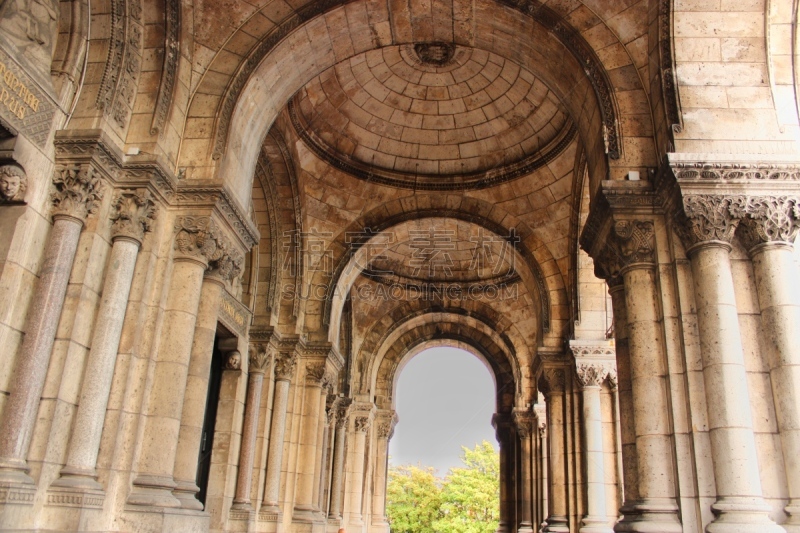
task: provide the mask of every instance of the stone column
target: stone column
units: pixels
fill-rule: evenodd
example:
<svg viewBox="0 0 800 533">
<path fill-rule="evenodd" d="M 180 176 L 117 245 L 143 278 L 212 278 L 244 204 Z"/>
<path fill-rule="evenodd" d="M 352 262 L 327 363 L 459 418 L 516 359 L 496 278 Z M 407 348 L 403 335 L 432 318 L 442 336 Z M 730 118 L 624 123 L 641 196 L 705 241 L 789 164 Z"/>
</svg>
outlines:
<svg viewBox="0 0 800 533">
<path fill-rule="evenodd" d="M 638 531 L 658 531 L 662 533 L 682 532 L 682 527 L 678 516 L 669 396 L 663 326 L 661 322 L 660 300 L 655 259 L 655 233 L 653 221 L 622 220 L 614 223 L 609 240 L 611 245 L 606 254 L 619 263 L 624 285 L 631 381 L 632 404 L 634 409 L 634 430 L 636 438 L 638 498 L 626 511 L 623 518 L 614 528 L 617 532 Z"/>
<path fill-rule="evenodd" d="M 545 520 L 549 509 L 549 497 L 548 493 L 549 489 L 548 466 L 549 462 L 549 448 L 547 436 L 547 430 L 546 413 L 542 413 L 542 416 L 538 417 L 537 431 L 539 440 L 540 458 L 540 462 L 539 469 L 540 473 L 539 490 L 539 511 L 538 530 L 541 530 L 546 524 Z"/>
<path fill-rule="evenodd" d="M 265 344 L 251 344 L 249 358 L 249 377 L 245 408 L 236 490 L 232 508 L 242 510 L 252 511 L 251 498 L 252 478 L 257 432 L 259 422 L 260 406 L 264 376 L 270 360 Z"/>
<path fill-rule="evenodd" d="M 547 412 L 548 450 L 549 465 L 548 472 L 548 514 L 545 527 L 541 530 L 547 533 L 569 533 L 567 510 L 566 450 L 565 429 L 565 412 L 566 368 L 544 368 L 538 386 L 545 396 Z"/>
<path fill-rule="evenodd" d="M 150 231 L 155 212 L 155 206 L 149 192 L 145 188 L 134 191 L 126 190 L 118 193 L 114 202 L 112 216 L 112 248 L 90 350 L 87 361 L 77 410 L 67 453 L 66 465 L 61 471 L 61 477 L 53 483 L 54 487 L 82 490 L 103 490 L 97 480 L 96 464 L 120 339 L 138 253 L 145 233 Z"/>
<path fill-rule="evenodd" d="M 322 510 L 320 495 L 324 484 L 325 472 L 325 466 L 324 461 L 327 435 L 325 430 L 328 424 L 328 411 L 327 409 L 329 393 L 332 388 L 331 384 L 332 378 L 328 375 L 328 379 L 323 381 L 320 399 L 317 424 L 317 434 L 315 454 L 315 462 L 312 493 L 312 506 L 314 510 L 315 519 L 318 521 L 324 521 L 326 515 Z"/>
<path fill-rule="evenodd" d="M 331 487 L 330 506 L 328 517 L 331 520 L 340 520 L 342 516 L 342 483 L 344 479 L 345 449 L 347 430 L 349 418 L 349 408 L 351 399 L 342 398 L 337 407 L 335 426 L 335 436 L 333 452 L 333 461 Z"/>
<path fill-rule="evenodd" d="M 32 297 L 27 319 L 24 339 L 17 355 L 12 390 L 7 400 L 0 425 L 4 429 L 0 434 L 0 484 L 34 484 L 28 474 L 27 457 L 55 337 L 82 228 L 88 214 L 93 212 L 101 196 L 99 179 L 95 177 L 91 167 L 62 169 L 57 171 L 53 180 L 55 190 L 52 195 L 54 224 L 44 254 L 38 281 Z"/>
<path fill-rule="evenodd" d="M 300 522 L 313 522 L 317 520 L 314 511 L 314 494 L 317 457 L 317 442 L 322 396 L 323 382 L 326 376 L 326 363 L 321 361 L 306 362 L 304 395 L 303 418 L 299 445 L 299 455 L 297 481 L 295 491 L 295 503 L 293 511 L 293 521 Z"/>
<path fill-rule="evenodd" d="M 520 444 L 520 460 L 521 478 L 520 482 L 522 490 L 520 495 L 521 511 L 519 514 L 520 520 L 518 533 L 533 533 L 533 518 L 532 513 L 533 509 L 532 486 L 532 436 L 534 433 L 534 423 L 535 421 L 533 412 L 526 412 L 514 411 L 514 420 Z"/>
<path fill-rule="evenodd" d="M 683 198 L 686 221 L 678 228 L 691 262 L 708 414 L 712 461 L 714 468 L 717 501 L 712 506 L 716 517 L 707 528 L 707 532 L 779 532 L 784 530 L 768 519 L 769 508 L 763 500 L 741 336 L 729 255 L 733 234 L 744 211 L 746 200 L 743 196 L 691 195 Z"/>
<path fill-rule="evenodd" d="M 331 454 L 328 453 L 332 439 L 336 408 L 336 404 L 339 400 L 335 394 L 328 392 L 325 399 L 325 414 L 322 418 L 321 443 L 321 474 L 318 478 L 317 499 L 316 505 L 322 514 L 323 520 L 327 515 L 328 511 L 326 507 L 326 503 L 324 498 L 325 490 L 330 487 L 331 458 Z"/>
<path fill-rule="evenodd" d="M 592 362 L 586 363 L 578 362 L 576 370 L 577 382 L 581 389 L 583 404 L 582 420 L 584 439 L 584 454 L 586 465 L 587 512 L 582 521 L 581 532 L 588 533 L 611 533 L 612 529 L 608 525 L 606 502 L 602 417 L 601 404 L 601 384 L 607 376 L 608 372 L 607 368 L 600 363 Z"/>
<path fill-rule="evenodd" d="M 218 259 L 222 247 L 219 241 L 219 231 L 209 217 L 181 216 L 176 221 L 175 256 L 165 310 L 163 316 L 163 329 L 148 404 L 148 410 L 138 469 L 128 501 L 132 505 L 163 507 L 180 507 L 181 503 L 171 492 L 177 486 L 173 477 L 177 446 L 164 446 L 164 442 L 178 443 L 188 374 L 204 275 L 209 261 Z"/>
<path fill-rule="evenodd" d="M 363 526 L 362 510 L 363 498 L 364 459 L 366 444 L 366 435 L 371 425 L 372 421 L 371 416 L 361 415 L 355 417 L 354 424 L 354 428 L 353 449 L 351 457 L 351 469 L 348 475 L 349 506 L 348 510 L 349 516 L 349 525 L 357 530 Z"/>
<path fill-rule="evenodd" d="M 386 514 L 386 494 L 388 470 L 388 452 L 389 442 L 394 432 L 394 428 L 398 418 L 394 411 L 378 413 L 377 422 L 377 445 L 375 455 L 375 467 L 374 486 L 372 502 L 372 526 L 378 531 L 389 533 L 389 525 Z"/>
<path fill-rule="evenodd" d="M 800 533 L 800 290 L 797 279 L 797 268 L 794 262 L 793 245 L 800 223 L 796 214 L 800 202 L 797 198 L 781 197 L 758 197 L 749 199 L 747 209 L 748 214 L 740 227 L 741 240 L 748 250 L 753 263 L 764 337 L 767 341 L 763 346 L 770 369 L 770 375 L 778 428 L 780 433 L 788 488 L 789 503 L 785 509 L 789 518 L 783 526 L 789 533 Z"/>
<path fill-rule="evenodd" d="M 288 398 L 289 394 L 290 382 L 294 374 L 297 359 L 293 349 L 297 339 L 281 340 L 271 340 L 272 347 L 275 351 L 275 390 L 273 400 L 273 410 L 269 438 L 264 497 L 260 512 L 269 515 L 277 522 L 280 516 L 279 499 L 280 480 L 283 456 Z"/>
</svg>

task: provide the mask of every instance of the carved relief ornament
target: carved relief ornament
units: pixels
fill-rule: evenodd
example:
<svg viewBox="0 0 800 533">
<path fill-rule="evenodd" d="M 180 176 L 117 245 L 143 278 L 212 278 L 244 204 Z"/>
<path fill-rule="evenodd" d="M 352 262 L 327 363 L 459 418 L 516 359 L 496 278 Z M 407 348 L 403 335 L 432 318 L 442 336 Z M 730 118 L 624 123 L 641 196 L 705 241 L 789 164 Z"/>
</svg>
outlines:
<svg viewBox="0 0 800 533">
<path fill-rule="evenodd" d="M 730 243 L 736 230 L 739 221 L 745 213 L 747 201 L 745 197 L 740 195 L 726 196 L 720 195 L 699 194 L 683 196 L 683 210 L 677 217 L 676 230 L 686 249 L 689 250 L 700 243 L 713 242 L 719 242 Z"/>
<path fill-rule="evenodd" d="M 141 244 L 145 233 L 151 231 L 153 222 L 156 217 L 156 208 L 152 196 L 148 190 L 143 188 L 134 190 L 122 190 L 118 192 L 113 203 L 111 218 L 112 222 L 112 239 L 126 237 L 134 240 Z"/>
<path fill-rule="evenodd" d="M 578 382 L 581 388 L 594 387 L 599 387 L 608 375 L 608 369 L 604 364 L 597 362 L 591 362 L 587 363 L 578 363 L 576 367 L 576 374 Z"/>
<path fill-rule="evenodd" d="M 800 229 L 800 198 L 787 196 L 761 196 L 747 198 L 746 215 L 740 223 L 738 233 L 744 246 L 749 250 L 760 244 L 773 243 L 793 243 Z"/>
<path fill-rule="evenodd" d="M 542 372 L 539 381 L 540 390 L 546 395 L 553 393 L 564 393 L 566 386 L 566 373 L 564 368 L 545 368 Z"/>
<path fill-rule="evenodd" d="M 359 416 L 355 418 L 354 424 L 355 432 L 365 433 L 368 431 L 371 425 L 371 419 L 367 416 Z"/>
<path fill-rule="evenodd" d="M 317 386 L 323 386 L 329 378 L 326 372 L 326 362 L 310 362 L 306 364 L 305 382 L 310 385 Z"/>
<path fill-rule="evenodd" d="M 635 264 L 655 264 L 655 238 L 654 223 L 649 220 L 621 220 L 615 222 L 612 230 L 614 246 L 610 251 L 614 252 L 622 270 Z"/>
<path fill-rule="evenodd" d="M 349 422 L 350 408 L 352 401 L 350 398 L 340 398 L 340 400 L 336 406 L 336 422 L 335 424 L 337 429 L 341 429 L 346 427 L 348 420 Z"/>
<path fill-rule="evenodd" d="M 102 186 L 92 167 L 88 166 L 57 169 L 53 180 L 54 190 L 51 196 L 54 217 L 63 216 L 69 217 L 84 221 L 88 215 L 96 210 L 98 203 L 102 198 Z"/>
<path fill-rule="evenodd" d="M 277 352 L 275 359 L 275 378 L 276 380 L 290 381 L 293 377 L 296 366 L 297 358 L 296 354 L 292 351 L 288 352 Z"/>
<path fill-rule="evenodd" d="M 232 370 L 237 371 L 241 370 L 241 354 L 238 350 L 234 350 L 229 352 L 226 360 L 225 367 L 228 370 Z"/>
<path fill-rule="evenodd" d="M 249 370 L 253 373 L 265 373 L 270 357 L 266 345 L 260 343 L 256 344 L 251 344 L 249 348 Z"/>
<path fill-rule="evenodd" d="M 513 415 L 517 433 L 521 439 L 529 439 L 533 432 L 535 425 L 535 417 L 533 413 L 529 412 L 514 412 Z"/>
</svg>

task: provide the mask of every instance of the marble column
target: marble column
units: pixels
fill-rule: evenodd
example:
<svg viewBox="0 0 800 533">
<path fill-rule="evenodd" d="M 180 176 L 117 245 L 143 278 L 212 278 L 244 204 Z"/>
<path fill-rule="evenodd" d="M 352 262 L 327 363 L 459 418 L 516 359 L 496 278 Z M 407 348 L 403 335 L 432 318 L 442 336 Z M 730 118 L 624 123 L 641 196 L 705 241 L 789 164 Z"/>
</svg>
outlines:
<svg viewBox="0 0 800 533">
<path fill-rule="evenodd" d="M 87 361 L 77 410 L 67 453 L 66 465 L 61 471 L 61 476 L 52 486 L 75 490 L 103 490 L 97 479 L 96 466 L 119 344 L 138 253 L 145 233 L 150 231 L 155 212 L 155 205 L 149 192 L 145 189 L 120 191 L 115 198 L 112 215 L 112 248 L 90 350 Z"/>
<path fill-rule="evenodd" d="M 342 493 L 344 476 L 345 454 L 345 448 L 349 415 L 350 399 L 341 399 L 337 407 L 335 426 L 335 437 L 333 445 L 333 458 L 331 488 L 330 503 L 328 518 L 335 521 L 341 519 L 342 515 Z"/>
<path fill-rule="evenodd" d="M 163 329 L 151 388 L 143 440 L 138 465 L 138 473 L 127 501 L 132 505 L 159 507 L 180 507 L 181 503 L 171 492 L 177 487 L 173 475 L 178 446 L 163 446 L 164 442 L 179 442 L 184 399 L 204 275 L 210 261 L 216 259 L 222 250 L 218 230 L 210 217 L 182 216 L 176 220 L 175 254 L 166 305 L 163 315 Z"/>
<path fill-rule="evenodd" d="M 389 442 L 393 434 L 397 418 L 395 412 L 380 412 L 377 416 L 377 430 L 376 439 L 375 466 L 374 485 L 372 501 L 372 518 L 371 523 L 374 531 L 381 531 L 389 533 L 390 528 L 386 513 L 386 493 L 388 474 L 388 454 Z"/>
<path fill-rule="evenodd" d="M 317 421 L 317 431 L 312 492 L 311 499 L 311 504 L 314 511 L 315 519 L 320 522 L 324 521 L 326 514 L 323 515 L 320 495 L 324 481 L 325 475 L 325 468 L 324 461 L 326 442 L 326 429 L 328 422 L 328 414 L 327 407 L 329 391 L 332 389 L 330 380 L 324 380 L 322 386 Z"/>
<path fill-rule="evenodd" d="M 742 221 L 740 236 L 752 259 L 759 302 L 764 337 L 768 341 L 762 345 L 769 365 L 773 399 L 781 441 L 788 488 L 789 502 L 785 509 L 788 519 L 783 525 L 787 532 L 800 533 L 800 287 L 797 281 L 798 270 L 794 260 L 794 243 L 800 222 L 795 214 L 800 202 L 796 197 L 757 197 L 748 199 L 747 217 Z"/>
<path fill-rule="evenodd" d="M 566 368 L 544 368 L 539 383 L 540 390 L 546 397 L 548 442 L 548 515 L 542 531 L 546 533 L 569 533 L 567 510 L 566 446 L 565 433 L 565 397 L 567 373 Z"/>
<path fill-rule="evenodd" d="M 349 496 L 349 505 L 347 511 L 349 515 L 349 524 L 355 531 L 363 526 L 363 519 L 362 515 L 363 499 L 364 459 L 366 447 L 366 436 L 372 422 L 371 416 L 361 415 L 355 416 L 354 423 L 353 447 L 347 483 Z"/>
<path fill-rule="evenodd" d="M 69 280 L 83 225 L 88 214 L 94 211 L 101 196 L 101 186 L 91 167 L 63 169 L 56 171 L 53 181 L 55 190 L 52 195 L 53 207 L 53 226 L 44 254 L 38 280 L 32 296 L 26 323 L 25 335 L 17 356 L 12 389 L 6 402 L 0 427 L 4 428 L 0 435 L 0 484 L 34 484 L 28 474 L 27 457 L 41 397 Z"/>
<path fill-rule="evenodd" d="M 335 417 L 337 398 L 335 394 L 328 392 L 326 395 L 324 409 L 325 414 L 322 418 L 321 441 L 321 474 L 318 478 L 317 496 L 316 507 L 319 508 L 323 518 L 328 515 L 327 503 L 324 497 L 326 489 L 330 489 L 331 458 L 332 454 L 328 452 L 331 448 L 331 442 Z"/>
<path fill-rule="evenodd" d="M 271 343 L 276 353 L 275 360 L 275 390 L 273 400 L 273 407 L 272 420 L 270 429 L 264 495 L 260 512 L 274 517 L 275 521 L 279 520 L 280 515 L 279 498 L 280 483 L 285 435 L 286 421 L 290 383 L 295 371 L 297 358 L 294 349 L 295 340 L 281 341 Z"/>
<path fill-rule="evenodd" d="M 682 531 L 677 506 L 674 456 L 665 345 L 655 258 L 655 235 L 654 222 L 647 220 L 622 220 L 615 223 L 612 229 L 610 254 L 620 265 L 619 273 L 623 279 L 626 311 L 632 399 L 637 462 L 638 499 L 625 509 L 624 517 L 613 529 L 618 532 L 643 532 L 678 533 Z"/>
<path fill-rule="evenodd" d="M 240 452 L 236 490 L 232 509 L 252 511 L 251 499 L 252 479 L 257 433 L 264 376 L 270 360 L 266 346 L 262 344 L 251 344 L 250 349 L 248 370 L 249 374 Z"/>
<path fill-rule="evenodd" d="M 582 421 L 584 441 L 583 446 L 586 466 L 587 512 L 582 521 L 580 531 L 584 533 L 611 533 L 612 529 L 609 527 L 606 506 L 606 493 L 604 461 L 602 412 L 601 407 L 601 383 L 606 379 L 608 372 L 607 368 L 600 363 L 594 362 L 587 363 L 577 362 L 576 372 L 577 382 L 582 392 Z"/>
<path fill-rule="evenodd" d="M 521 509 L 519 514 L 520 522 L 517 533 L 533 533 L 533 520 L 532 473 L 532 438 L 534 434 L 534 414 L 530 412 L 514 411 L 514 421 L 520 444 L 521 493 L 520 498 Z"/>
<path fill-rule="evenodd" d="M 784 532 L 767 517 L 770 509 L 763 499 L 741 335 L 729 254 L 731 247 L 730 242 L 744 208 L 745 197 L 709 195 L 690 195 L 683 198 L 686 220 L 680 232 L 690 259 L 694 284 L 700 347 L 708 413 L 709 430 L 717 500 L 712 506 L 716 517 L 707 527 L 708 533 L 727 532 Z"/>
<path fill-rule="evenodd" d="M 293 522 L 314 522 L 319 519 L 315 514 L 314 497 L 315 479 L 317 460 L 317 442 L 322 396 L 323 384 L 326 374 L 326 363 L 321 361 L 306 362 L 305 374 L 304 401 L 301 432 L 299 446 L 299 455 L 297 479 L 295 490 L 295 503 L 293 511 Z"/>
</svg>

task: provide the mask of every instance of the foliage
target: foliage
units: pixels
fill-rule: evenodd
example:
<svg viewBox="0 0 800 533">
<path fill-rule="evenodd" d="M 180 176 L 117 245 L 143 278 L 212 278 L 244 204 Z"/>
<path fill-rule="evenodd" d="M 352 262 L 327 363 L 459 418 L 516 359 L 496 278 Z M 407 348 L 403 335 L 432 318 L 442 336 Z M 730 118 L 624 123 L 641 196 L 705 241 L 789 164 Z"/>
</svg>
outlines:
<svg viewBox="0 0 800 533">
<path fill-rule="evenodd" d="M 484 441 L 472 450 L 462 446 L 463 453 L 461 457 L 464 467 L 451 469 L 444 480 L 435 477 L 433 469 L 410 466 L 390 467 L 387 494 L 387 512 L 393 533 L 493 533 L 498 526 L 499 514 L 499 457 L 490 442 Z"/>
</svg>

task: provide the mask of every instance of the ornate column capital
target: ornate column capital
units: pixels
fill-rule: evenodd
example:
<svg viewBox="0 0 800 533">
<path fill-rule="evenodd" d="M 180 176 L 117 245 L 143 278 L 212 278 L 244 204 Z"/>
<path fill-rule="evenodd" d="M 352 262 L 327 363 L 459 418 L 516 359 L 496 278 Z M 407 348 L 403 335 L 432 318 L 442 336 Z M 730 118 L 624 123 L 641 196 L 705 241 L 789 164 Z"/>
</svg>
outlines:
<svg viewBox="0 0 800 533">
<path fill-rule="evenodd" d="M 220 250 L 218 254 L 219 257 L 210 261 L 205 277 L 216 278 L 224 282 L 231 282 L 239 276 L 243 270 L 243 259 L 241 255 L 238 251 L 232 249 L 227 239 L 220 239 Z"/>
<path fill-rule="evenodd" d="M 372 420 L 369 416 L 361 415 L 355 417 L 354 423 L 355 433 L 366 433 L 372 425 Z"/>
<path fill-rule="evenodd" d="M 594 388 L 599 388 L 608 375 L 608 369 L 603 363 L 597 362 L 585 362 L 583 363 L 578 363 L 576 367 L 576 376 L 581 389 Z"/>
<path fill-rule="evenodd" d="M 535 427 L 535 423 L 536 421 L 534 412 L 528 411 L 515 411 L 512 414 L 517 433 L 521 439 L 529 439 L 531 436 Z"/>
<path fill-rule="evenodd" d="M 340 402 L 337 402 L 336 409 L 336 420 L 335 425 L 337 430 L 343 429 L 347 424 L 349 420 L 350 412 L 350 407 L 352 403 L 352 399 L 348 398 L 340 398 Z"/>
<path fill-rule="evenodd" d="M 507 413 L 494 413 L 491 422 L 495 430 L 499 446 L 505 446 L 513 436 L 515 428 L 512 415 Z"/>
<path fill-rule="evenodd" d="M 251 343 L 249 347 L 249 371 L 252 373 L 259 373 L 264 374 L 269 363 L 270 359 L 270 355 L 266 345 L 262 343 L 257 343 L 253 344 Z"/>
<path fill-rule="evenodd" d="M 214 261 L 220 258 L 223 252 L 219 240 L 219 230 L 211 218 L 207 216 L 180 216 L 175 220 L 174 229 L 176 233 L 174 247 L 176 259 L 199 261 L 208 267 L 209 261 Z"/>
<path fill-rule="evenodd" d="M 800 198 L 793 196 L 756 196 L 747 198 L 746 213 L 739 226 L 738 234 L 743 244 L 748 251 L 752 251 L 758 245 L 770 243 L 778 243 L 793 244 L 800 227 Z"/>
<path fill-rule="evenodd" d="M 308 361 L 305 366 L 305 382 L 307 385 L 323 387 L 325 383 L 330 381 L 330 378 L 325 361 Z"/>
<path fill-rule="evenodd" d="M 51 195 L 53 206 L 53 217 L 69 217 L 83 222 L 89 214 L 95 211 L 99 202 L 102 198 L 102 187 L 101 180 L 96 176 L 93 168 L 87 164 L 79 167 L 63 167 L 56 170 L 53 182 L 54 190 Z"/>
<path fill-rule="evenodd" d="M 378 437 L 384 439 L 390 440 L 394 433 L 395 427 L 399 419 L 395 411 L 389 412 L 380 412 L 376 418 Z"/>
<path fill-rule="evenodd" d="M 620 273 L 636 265 L 651 266 L 656 263 L 655 251 L 655 235 L 654 224 L 652 220 L 631 219 L 633 220 L 617 220 L 612 227 L 611 252 L 616 254 L 620 269 Z"/>
<path fill-rule="evenodd" d="M 675 217 L 676 223 L 675 228 L 688 254 L 699 245 L 711 243 L 725 243 L 729 246 L 740 220 L 744 216 L 747 201 L 744 195 L 691 194 L 683 196 L 682 203 L 682 210 L 677 213 Z"/>
<path fill-rule="evenodd" d="M 613 341 L 603 340 L 579 340 L 570 340 L 569 345 L 575 361 L 576 377 L 581 390 L 591 387 L 599 387 L 609 376 L 610 372 L 616 368 L 616 349 Z"/>
<path fill-rule="evenodd" d="M 539 379 L 539 390 L 548 397 L 551 394 L 560 394 L 565 393 L 567 376 L 565 367 L 546 367 L 541 372 Z"/>
<path fill-rule="evenodd" d="M 144 238 L 144 234 L 151 231 L 153 222 L 157 215 L 155 203 L 150 192 L 144 188 L 137 189 L 124 189 L 117 192 L 112 205 L 112 213 L 110 217 L 113 223 L 111 233 L 112 241 L 121 238 L 126 238 L 136 241 L 140 246 Z"/>
<path fill-rule="evenodd" d="M 296 369 L 297 357 L 293 352 L 277 352 L 275 356 L 275 381 L 291 381 L 292 378 Z"/>
</svg>

